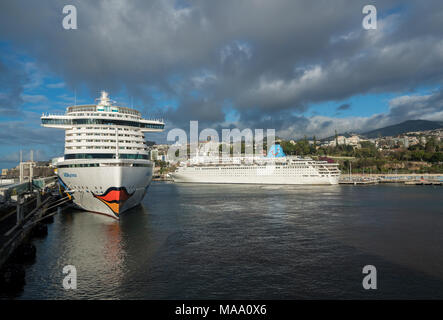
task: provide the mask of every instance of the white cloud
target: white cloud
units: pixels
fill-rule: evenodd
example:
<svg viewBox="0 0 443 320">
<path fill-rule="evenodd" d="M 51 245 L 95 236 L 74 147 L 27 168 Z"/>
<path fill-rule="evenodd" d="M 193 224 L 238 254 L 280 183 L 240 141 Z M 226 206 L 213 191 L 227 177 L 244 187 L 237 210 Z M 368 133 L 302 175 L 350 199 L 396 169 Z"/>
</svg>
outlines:
<svg viewBox="0 0 443 320">
<path fill-rule="evenodd" d="M 48 100 L 48 98 L 46 96 L 42 95 L 38 95 L 22 94 L 21 97 L 24 102 L 31 103 L 38 103 L 47 102 Z"/>
<path fill-rule="evenodd" d="M 59 82 L 57 83 L 47 84 L 46 87 L 48 88 L 55 89 L 59 88 L 63 88 L 65 87 L 65 83 L 63 82 Z"/>
</svg>

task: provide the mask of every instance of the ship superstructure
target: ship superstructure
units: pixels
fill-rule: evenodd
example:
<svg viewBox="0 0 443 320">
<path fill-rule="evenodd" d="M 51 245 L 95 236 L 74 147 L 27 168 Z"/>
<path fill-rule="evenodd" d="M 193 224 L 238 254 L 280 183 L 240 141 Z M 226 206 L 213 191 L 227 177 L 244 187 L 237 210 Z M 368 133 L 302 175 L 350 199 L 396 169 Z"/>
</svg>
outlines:
<svg viewBox="0 0 443 320">
<path fill-rule="evenodd" d="M 104 214 L 117 218 L 123 212 L 139 204 L 145 195 L 152 179 L 153 164 L 149 159 L 149 150 L 144 137 L 145 132 L 161 132 L 164 128 L 164 122 L 160 120 L 151 120 L 143 119 L 139 111 L 131 108 L 116 106 L 104 90 L 98 103 L 93 105 L 77 105 L 68 107 L 66 113 L 62 115 L 44 115 L 40 118 L 44 127 L 65 129 L 65 150 L 63 160 L 57 163 L 57 173 L 61 184 L 77 206 L 85 210 Z"/>
</svg>

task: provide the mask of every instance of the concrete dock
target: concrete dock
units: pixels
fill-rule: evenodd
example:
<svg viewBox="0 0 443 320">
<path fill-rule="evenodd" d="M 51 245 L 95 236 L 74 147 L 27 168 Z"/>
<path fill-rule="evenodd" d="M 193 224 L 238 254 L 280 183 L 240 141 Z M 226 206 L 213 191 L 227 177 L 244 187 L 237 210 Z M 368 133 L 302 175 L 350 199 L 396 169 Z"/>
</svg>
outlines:
<svg viewBox="0 0 443 320">
<path fill-rule="evenodd" d="M 57 189 L 56 176 L 47 178 L 36 179 L 31 182 L 12 184 L 6 186 L 2 186 L 2 200 L 0 206 L 0 287 L 7 288 L 18 286 L 24 282 L 24 269 L 20 263 L 35 254 L 35 247 L 30 243 L 30 239 L 35 236 L 44 236 L 48 233 L 45 223 L 51 220 L 53 215 L 61 212 L 62 206 L 68 203 L 70 199 L 61 197 L 55 192 Z"/>
<path fill-rule="evenodd" d="M 443 174 L 370 174 L 372 175 L 354 174 L 350 175 L 346 174 L 342 174 L 339 181 L 340 184 L 363 185 L 369 184 L 386 183 L 400 183 L 410 185 L 443 185 Z"/>
</svg>

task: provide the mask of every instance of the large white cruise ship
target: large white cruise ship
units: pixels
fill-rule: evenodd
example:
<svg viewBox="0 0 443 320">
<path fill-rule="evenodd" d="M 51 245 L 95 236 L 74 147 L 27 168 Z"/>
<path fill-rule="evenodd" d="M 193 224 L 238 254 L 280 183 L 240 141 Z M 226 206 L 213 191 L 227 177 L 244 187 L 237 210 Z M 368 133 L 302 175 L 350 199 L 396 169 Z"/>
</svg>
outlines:
<svg viewBox="0 0 443 320">
<path fill-rule="evenodd" d="M 160 120 L 150 120 L 142 119 L 140 112 L 134 109 L 114 105 L 107 93 L 103 91 L 97 105 L 77 105 L 68 107 L 65 115 L 44 115 L 40 118 L 44 127 L 65 129 L 65 151 L 64 158 L 57 163 L 57 172 L 60 184 L 78 207 L 87 211 L 105 214 L 118 219 L 121 213 L 139 204 L 144 197 L 151 182 L 153 170 L 153 164 L 149 159 L 149 151 L 144 138 L 144 132 L 159 132 L 164 130 L 164 122 Z"/>
<path fill-rule="evenodd" d="M 337 163 L 333 163 L 326 161 L 319 161 L 308 158 L 291 157 L 285 155 L 280 145 L 275 145 L 271 147 L 267 157 L 244 158 L 232 158 L 225 161 L 221 160 L 217 157 L 197 157 L 191 161 L 183 162 L 171 175 L 175 182 L 208 183 L 221 183 L 262 184 L 291 185 L 309 184 L 313 185 L 332 184 L 338 184 L 340 173 Z"/>
</svg>

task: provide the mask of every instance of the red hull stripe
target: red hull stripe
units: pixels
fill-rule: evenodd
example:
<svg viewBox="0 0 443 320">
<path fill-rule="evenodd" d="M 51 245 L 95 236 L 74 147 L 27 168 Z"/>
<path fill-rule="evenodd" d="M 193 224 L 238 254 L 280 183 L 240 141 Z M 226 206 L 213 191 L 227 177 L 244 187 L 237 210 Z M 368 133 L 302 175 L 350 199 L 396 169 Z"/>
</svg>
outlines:
<svg viewBox="0 0 443 320">
<path fill-rule="evenodd" d="M 104 195 L 101 196 L 97 195 L 96 197 L 108 202 L 117 201 L 115 202 L 126 201 L 128 198 L 129 200 L 130 195 L 125 191 L 127 190 L 113 190 Z"/>
<path fill-rule="evenodd" d="M 118 216 L 119 214 L 120 208 L 133 194 L 129 194 L 126 189 L 127 188 L 121 187 L 123 188 L 116 188 L 112 187 L 114 188 L 109 188 L 105 193 L 101 195 L 97 195 L 93 194 L 93 196 L 101 201 L 105 204 Z"/>
</svg>

